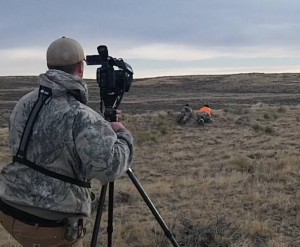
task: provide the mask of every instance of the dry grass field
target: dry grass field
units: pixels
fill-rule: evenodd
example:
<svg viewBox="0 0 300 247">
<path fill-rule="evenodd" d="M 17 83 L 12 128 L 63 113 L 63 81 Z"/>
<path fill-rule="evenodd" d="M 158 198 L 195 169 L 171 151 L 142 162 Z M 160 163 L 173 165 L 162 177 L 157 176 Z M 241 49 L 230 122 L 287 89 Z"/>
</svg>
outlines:
<svg viewBox="0 0 300 247">
<path fill-rule="evenodd" d="M 165 222 L 175 234 L 175 238 L 182 247 L 300 247 L 300 74 L 252 74 L 231 75 L 164 77 L 134 80 L 130 91 L 125 95 L 120 108 L 124 113 L 124 123 L 132 132 L 135 138 L 136 148 L 133 170 Z M 130 179 L 126 175 L 115 182 L 115 197 L 113 246 L 124 247 L 161 247 L 172 246 Z M 1 77 L 0 82 L 1 87 L 0 96 L 0 167 L 10 161 L 8 146 L 8 117 L 17 99 L 36 86 L 36 77 Z M 194 120 L 184 125 L 176 124 L 176 117 L 185 102 L 197 110 L 202 104 L 209 103 L 214 111 L 214 123 L 203 127 L 197 125 Z M 96 82 L 89 80 L 90 96 L 89 105 L 95 109 L 99 109 L 99 90 Z M 106 247 L 107 205 L 102 220 L 99 235 L 99 242 Z M 0 228 L 0 246 L 20 246 Z M 84 246 L 90 246 L 95 214 L 88 221 L 88 230 Z M 92 187 L 98 196 L 102 187 L 95 180 Z"/>
</svg>

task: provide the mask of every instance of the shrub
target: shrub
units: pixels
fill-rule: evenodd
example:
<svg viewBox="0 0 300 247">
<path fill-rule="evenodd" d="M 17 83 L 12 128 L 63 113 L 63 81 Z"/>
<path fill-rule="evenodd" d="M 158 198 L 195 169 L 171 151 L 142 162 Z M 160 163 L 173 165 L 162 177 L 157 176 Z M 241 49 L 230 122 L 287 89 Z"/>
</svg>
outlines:
<svg viewBox="0 0 300 247">
<path fill-rule="evenodd" d="M 252 129 L 256 132 L 258 132 L 262 130 L 263 130 L 263 128 L 260 124 L 256 123 L 252 125 Z"/>
<path fill-rule="evenodd" d="M 164 119 L 160 119 L 159 123 L 158 124 L 158 128 L 160 133 L 164 135 L 168 133 L 172 130 L 172 126 Z"/>
<path fill-rule="evenodd" d="M 237 171 L 244 172 L 253 173 L 255 169 L 253 162 L 252 162 L 248 159 L 244 157 L 239 157 L 230 161 L 230 162 L 234 167 Z"/>
<path fill-rule="evenodd" d="M 264 128 L 264 132 L 267 134 L 275 135 L 274 134 L 276 133 L 273 127 L 267 126 Z"/>
<path fill-rule="evenodd" d="M 286 108 L 282 107 L 279 107 L 277 111 L 280 113 L 285 113 L 286 112 Z"/>
<path fill-rule="evenodd" d="M 265 118 L 263 119 L 270 119 L 270 115 L 268 113 L 264 113 L 263 117 Z"/>
<path fill-rule="evenodd" d="M 252 124 L 252 129 L 256 132 L 262 132 L 267 134 L 274 135 L 276 134 L 276 132 L 274 128 L 270 126 L 267 126 L 265 127 L 257 123 L 253 125 Z"/>
<path fill-rule="evenodd" d="M 145 131 L 147 132 L 142 132 L 138 134 L 138 140 L 142 142 L 146 142 L 148 141 L 153 142 L 157 142 L 158 134 L 156 131 Z"/>
<path fill-rule="evenodd" d="M 264 113 L 263 116 L 264 119 L 273 119 L 274 120 L 278 119 L 278 115 L 274 112 L 273 111 L 270 113 Z"/>
</svg>

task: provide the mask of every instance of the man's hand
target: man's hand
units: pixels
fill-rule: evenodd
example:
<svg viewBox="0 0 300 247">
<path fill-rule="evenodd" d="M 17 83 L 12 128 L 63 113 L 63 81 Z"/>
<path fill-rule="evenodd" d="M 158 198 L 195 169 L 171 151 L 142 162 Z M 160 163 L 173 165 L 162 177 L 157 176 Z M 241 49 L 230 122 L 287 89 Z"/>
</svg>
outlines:
<svg viewBox="0 0 300 247">
<path fill-rule="evenodd" d="M 116 122 L 120 122 L 122 119 L 122 114 L 121 110 L 116 110 L 116 120 L 117 118 Z"/>
<path fill-rule="evenodd" d="M 122 112 L 120 110 L 116 110 L 116 116 L 117 122 L 111 122 L 112 129 L 116 132 L 123 131 L 121 130 L 126 130 L 126 129 L 122 123 L 120 122 L 122 118 Z"/>
<path fill-rule="evenodd" d="M 114 131 L 117 132 L 124 130 L 126 130 L 126 129 L 121 122 L 111 122 L 111 126 Z"/>
</svg>

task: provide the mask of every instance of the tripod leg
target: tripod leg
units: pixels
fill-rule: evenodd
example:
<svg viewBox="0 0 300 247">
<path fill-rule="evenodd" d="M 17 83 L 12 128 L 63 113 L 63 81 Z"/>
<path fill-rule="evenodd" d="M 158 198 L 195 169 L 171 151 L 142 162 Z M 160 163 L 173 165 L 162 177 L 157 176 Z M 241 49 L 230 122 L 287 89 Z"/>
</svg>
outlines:
<svg viewBox="0 0 300 247">
<path fill-rule="evenodd" d="M 175 247 L 180 247 L 178 243 L 176 241 L 174 237 L 172 232 L 169 229 L 158 212 L 154 205 L 151 201 L 150 199 L 135 176 L 130 168 L 127 171 L 127 173 L 133 183 L 137 189 L 151 211 L 160 225 L 163 230 L 165 234 L 170 240 Z"/>
<path fill-rule="evenodd" d="M 112 242 L 113 224 L 113 219 L 114 201 L 114 182 L 110 182 L 109 185 L 109 201 L 108 218 L 108 224 L 107 228 L 108 238 L 108 242 L 107 246 L 110 247 L 112 246 Z"/>
<path fill-rule="evenodd" d="M 102 186 L 99 202 L 97 210 L 97 213 L 94 225 L 93 234 L 92 236 L 91 247 L 96 247 L 97 241 L 100 225 L 100 223 L 102 215 L 104 204 L 107 188 L 108 184 L 106 184 Z"/>
</svg>

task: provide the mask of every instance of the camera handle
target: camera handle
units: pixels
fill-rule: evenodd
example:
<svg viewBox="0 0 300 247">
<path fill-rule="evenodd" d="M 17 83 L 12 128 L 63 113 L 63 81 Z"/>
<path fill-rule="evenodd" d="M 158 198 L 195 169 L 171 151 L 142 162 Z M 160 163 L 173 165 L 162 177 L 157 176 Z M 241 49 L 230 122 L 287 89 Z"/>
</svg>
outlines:
<svg viewBox="0 0 300 247">
<path fill-rule="evenodd" d="M 102 186 L 99 202 L 97 210 L 97 213 L 94 226 L 92 239 L 91 243 L 91 247 L 96 247 L 100 224 L 101 219 L 106 195 L 107 188 L 109 185 L 109 193 L 108 224 L 107 228 L 108 238 L 107 246 L 110 247 L 112 246 L 113 221 L 113 206 L 114 186 L 114 182 L 111 182 Z M 151 200 L 142 187 L 140 183 L 130 168 L 126 172 L 129 177 L 135 186 L 145 202 L 160 225 L 164 232 L 166 236 L 170 240 L 174 247 L 180 247 L 176 241 L 173 234 L 167 226 L 157 210 Z"/>
</svg>

